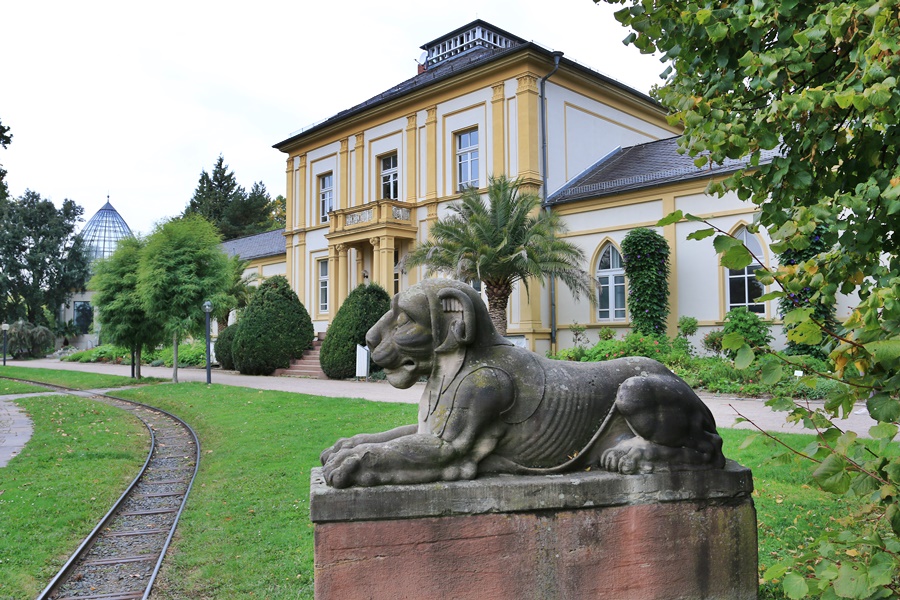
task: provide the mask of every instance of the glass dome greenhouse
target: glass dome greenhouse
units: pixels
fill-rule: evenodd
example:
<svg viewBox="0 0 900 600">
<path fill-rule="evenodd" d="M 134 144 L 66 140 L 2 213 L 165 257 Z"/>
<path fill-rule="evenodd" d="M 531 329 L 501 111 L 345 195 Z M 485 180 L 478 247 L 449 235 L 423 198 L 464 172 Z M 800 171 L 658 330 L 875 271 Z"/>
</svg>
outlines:
<svg viewBox="0 0 900 600">
<path fill-rule="evenodd" d="M 87 222 L 80 234 L 84 240 L 89 252 L 89 257 L 92 262 L 98 259 L 110 256 L 114 251 L 119 240 L 133 235 L 128 225 L 107 199 L 106 204 Z"/>
</svg>

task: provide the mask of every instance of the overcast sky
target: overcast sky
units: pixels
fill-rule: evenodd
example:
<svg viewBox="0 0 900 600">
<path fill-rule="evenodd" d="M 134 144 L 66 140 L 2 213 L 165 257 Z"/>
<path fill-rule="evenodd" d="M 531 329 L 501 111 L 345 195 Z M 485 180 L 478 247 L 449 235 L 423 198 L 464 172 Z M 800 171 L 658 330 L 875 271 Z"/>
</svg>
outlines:
<svg viewBox="0 0 900 600">
<path fill-rule="evenodd" d="M 448 2 L 338 0 L 329 2 L 265 1 L 94 2 L 0 0 L 0 121 L 11 129 L 13 143 L 0 153 L 13 197 L 31 189 L 59 204 L 68 197 L 84 207 L 87 220 L 109 199 L 135 232 L 149 233 L 156 221 L 180 214 L 190 199 L 203 169 L 210 171 L 220 153 L 245 189 L 262 180 L 272 197 L 285 193 L 284 155 L 271 147 L 296 131 L 334 115 L 415 75 L 421 45 L 478 18 L 582 63 L 646 93 L 664 67 L 656 60 L 620 43 L 628 32 L 612 17 L 613 8 L 586 0 L 452 0 Z"/>
</svg>

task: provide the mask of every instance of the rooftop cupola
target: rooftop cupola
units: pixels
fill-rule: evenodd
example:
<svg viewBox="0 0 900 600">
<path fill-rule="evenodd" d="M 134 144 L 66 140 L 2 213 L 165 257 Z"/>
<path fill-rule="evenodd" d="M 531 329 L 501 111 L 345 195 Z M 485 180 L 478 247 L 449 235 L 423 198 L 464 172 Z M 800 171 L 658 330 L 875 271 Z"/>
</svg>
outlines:
<svg viewBox="0 0 900 600">
<path fill-rule="evenodd" d="M 490 24 L 481 20 L 476 20 L 460 28 L 442 36 L 420 47 L 425 51 L 424 65 L 427 69 L 436 64 L 478 48 L 497 49 L 506 49 L 526 42 L 524 40 Z"/>
</svg>

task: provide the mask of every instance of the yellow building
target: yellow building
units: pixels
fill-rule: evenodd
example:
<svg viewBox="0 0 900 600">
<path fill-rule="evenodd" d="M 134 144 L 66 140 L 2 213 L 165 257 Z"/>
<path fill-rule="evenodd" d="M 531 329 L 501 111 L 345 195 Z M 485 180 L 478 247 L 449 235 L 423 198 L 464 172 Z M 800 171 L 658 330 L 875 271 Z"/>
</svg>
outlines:
<svg viewBox="0 0 900 600">
<path fill-rule="evenodd" d="M 396 265 L 414 244 L 427 239 L 429 227 L 466 185 L 484 189 L 490 175 L 505 174 L 540 192 L 546 175 L 547 190 L 556 191 L 615 149 L 672 137 L 678 131 L 666 123 L 665 111 L 647 96 L 556 53 L 478 20 L 425 44 L 422 63 L 416 76 L 275 145 L 286 154 L 287 227 L 286 232 L 288 280 L 309 310 L 318 331 L 324 331 L 350 290 L 361 283 L 376 282 L 392 293 L 406 288 L 424 276 L 420 268 L 405 272 Z M 547 294 L 536 287 L 528 294 L 517 288 L 510 301 L 508 334 L 537 350 L 549 348 L 550 324 Z M 546 139 L 547 167 L 542 166 L 542 143 Z"/>
</svg>

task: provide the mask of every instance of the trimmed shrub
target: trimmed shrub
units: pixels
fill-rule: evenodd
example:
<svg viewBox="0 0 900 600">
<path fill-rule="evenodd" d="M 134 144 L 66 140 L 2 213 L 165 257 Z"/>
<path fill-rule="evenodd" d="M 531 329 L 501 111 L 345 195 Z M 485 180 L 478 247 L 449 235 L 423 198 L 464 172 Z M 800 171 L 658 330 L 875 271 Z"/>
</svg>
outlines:
<svg viewBox="0 0 900 600">
<path fill-rule="evenodd" d="M 356 372 L 356 345 L 365 345 L 365 334 L 390 308 L 391 296 L 381 287 L 374 283 L 367 286 L 361 285 L 351 292 L 336 314 L 321 348 L 320 355 L 320 364 L 327 377 L 334 379 L 344 379 L 354 377 Z M 370 370 L 377 368 L 371 362 Z"/>
<path fill-rule="evenodd" d="M 666 335 L 666 322 L 669 311 L 669 289 L 668 285 L 670 249 L 664 237 L 652 230 L 645 228 L 636 228 L 629 232 L 622 241 L 622 253 L 626 278 L 629 283 L 628 307 L 633 331 L 648 335 Z"/>
<path fill-rule="evenodd" d="M 771 325 L 759 318 L 756 314 L 749 311 L 744 307 L 739 307 L 731 310 L 726 314 L 723 330 L 724 334 L 735 333 L 741 334 L 746 342 L 752 348 L 761 349 L 768 348 L 770 342 L 774 339 L 770 333 Z M 737 352 L 729 349 L 726 354 L 733 361 Z"/>
<path fill-rule="evenodd" d="M 232 344 L 233 366 L 243 374 L 252 375 L 267 375 L 279 368 L 289 368 L 291 359 L 298 357 L 313 344 L 314 329 L 308 312 L 283 276 L 274 276 L 261 283 L 243 314 Z"/>
<path fill-rule="evenodd" d="M 217 339 L 214 345 L 214 350 L 216 358 L 221 368 L 225 370 L 235 370 L 233 354 L 233 342 L 238 330 L 238 323 L 226 327 L 220 331 Z"/>
<path fill-rule="evenodd" d="M 723 351 L 722 343 L 723 344 L 724 331 L 717 329 L 708 332 L 703 336 L 702 343 L 703 347 L 709 352 L 715 355 L 721 355 Z"/>
</svg>

